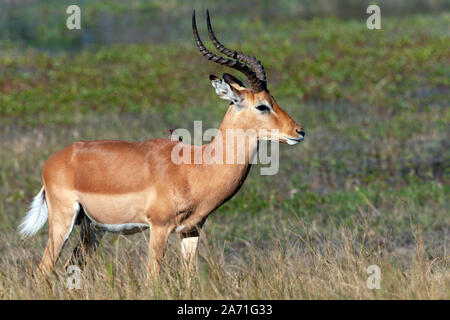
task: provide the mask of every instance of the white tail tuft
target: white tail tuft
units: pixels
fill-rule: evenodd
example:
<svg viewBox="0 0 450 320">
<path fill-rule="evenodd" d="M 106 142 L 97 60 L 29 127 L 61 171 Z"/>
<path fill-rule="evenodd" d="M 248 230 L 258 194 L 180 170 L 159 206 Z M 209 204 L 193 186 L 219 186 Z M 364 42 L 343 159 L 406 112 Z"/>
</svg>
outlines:
<svg viewBox="0 0 450 320">
<path fill-rule="evenodd" d="M 45 191 L 43 186 L 39 193 L 34 197 L 29 209 L 26 215 L 19 226 L 19 234 L 25 237 L 31 236 L 37 233 L 39 229 L 43 227 L 46 222 L 48 218 L 48 211 L 45 196 Z"/>
</svg>

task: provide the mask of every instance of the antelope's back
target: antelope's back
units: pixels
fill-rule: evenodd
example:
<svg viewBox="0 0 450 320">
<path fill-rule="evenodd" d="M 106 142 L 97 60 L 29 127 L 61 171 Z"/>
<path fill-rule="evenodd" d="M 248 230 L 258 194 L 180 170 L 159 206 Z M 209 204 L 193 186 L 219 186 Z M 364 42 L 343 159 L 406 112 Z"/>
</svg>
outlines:
<svg viewBox="0 0 450 320">
<path fill-rule="evenodd" d="M 46 185 L 51 184 L 72 188 L 80 192 L 108 194 L 115 194 L 135 192 L 141 191 L 149 187 L 154 179 L 160 179 L 170 160 L 170 152 L 175 142 L 165 139 L 156 139 L 139 142 L 133 142 L 112 140 L 82 141 L 76 142 L 50 157 L 44 165 L 43 176 Z"/>
</svg>

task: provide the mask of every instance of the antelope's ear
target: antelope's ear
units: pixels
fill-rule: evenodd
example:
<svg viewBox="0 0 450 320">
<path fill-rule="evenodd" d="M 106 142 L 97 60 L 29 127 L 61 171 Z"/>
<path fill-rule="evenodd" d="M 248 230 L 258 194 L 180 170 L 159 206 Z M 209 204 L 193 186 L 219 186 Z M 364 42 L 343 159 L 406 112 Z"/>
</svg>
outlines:
<svg viewBox="0 0 450 320">
<path fill-rule="evenodd" d="M 223 99 L 230 100 L 232 103 L 237 104 L 243 100 L 240 93 L 237 89 L 232 87 L 224 80 L 219 78 L 214 75 L 210 75 L 209 77 L 212 82 L 212 86 L 214 87 L 216 92 L 219 97 Z"/>
<path fill-rule="evenodd" d="M 242 90 L 246 89 L 243 83 L 238 79 L 232 75 L 227 73 L 224 73 L 223 76 L 224 81 L 234 88 L 238 90 Z"/>
</svg>

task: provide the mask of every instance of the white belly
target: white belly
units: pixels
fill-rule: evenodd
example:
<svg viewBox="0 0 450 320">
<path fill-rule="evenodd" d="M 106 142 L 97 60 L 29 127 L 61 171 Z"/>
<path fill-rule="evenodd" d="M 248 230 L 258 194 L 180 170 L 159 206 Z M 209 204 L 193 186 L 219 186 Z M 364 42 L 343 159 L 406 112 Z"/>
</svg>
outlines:
<svg viewBox="0 0 450 320">
<path fill-rule="evenodd" d="M 132 223 L 112 224 L 106 224 L 100 223 L 91 218 L 89 214 L 86 210 L 84 210 L 86 215 L 89 219 L 91 221 L 91 225 L 95 228 L 99 230 L 101 232 L 108 232 L 124 234 L 133 234 L 139 232 L 140 232 L 151 227 L 150 224 L 137 223 L 131 222 Z"/>
<path fill-rule="evenodd" d="M 115 233 L 130 234 L 142 231 L 146 229 L 150 228 L 150 222 L 147 215 L 151 194 L 144 192 L 122 194 L 120 195 L 103 195 L 88 193 L 79 194 L 79 202 L 83 208 L 93 227 L 101 231 L 106 231 Z"/>
</svg>

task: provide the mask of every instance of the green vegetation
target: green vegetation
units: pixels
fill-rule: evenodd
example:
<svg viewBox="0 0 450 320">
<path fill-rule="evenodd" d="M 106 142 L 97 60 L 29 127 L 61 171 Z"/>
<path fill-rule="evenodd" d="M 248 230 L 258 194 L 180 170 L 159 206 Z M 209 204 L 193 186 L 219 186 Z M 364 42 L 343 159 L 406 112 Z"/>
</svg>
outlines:
<svg viewBox="0 0 450 320">
<path fill-rule="evenodd" d="M 163 277 L 158 284 L 140 285 L 146 246 L 145 236 L 120 237 L 121 250 L 117 251 L 111 237 L 104 238 L 104 251 L 93 259 L 86 288 L 80 291 L 65 290 L 65 272 L 60 268 L 51 286 L 28 276 L 41 256 L 47 237 L 45 231 L 25 242 L 20 241 L 15 230 L 28 205 L 41 186 L 40 169 L 49 155 L 76 140 L 105 138 L 139 140 L 169 136 L 169 129 L 192 127 L 193 120 L 203 120 L 203 128 L 217 127 L 228 105 L 217 98 L 207 77 L 211 73 L 218 74 L 231 71 L 204 60 L 196 50 L 187 29 L 180 41 L 155 44 L 114 45 L 68 53 L 45 52 L 13 41 L 0 43 L 0 162 L 0 298 L 404 298 L 450 298 L 450 284 L 448 255 L 450 174 L 449 111 L 450 47 L 448 28 L 450 17 L 448 13 L 383 18 L 381 31 L 368 31 L 363 20 L 340 20 L 332 18 L 266 20 L 256 17 L 238 22 L 235 33 L 229 29 L 224 18 L 214 12 L 214 28 L 229 46 L 257 56 L 264 63 L 271 91 L 281 106 L 306 129 L 306 141 L 295 147 L 281 146 L 280 170 L 276 176 L 259 176 L 259 165 L 253 168 L 242 190 L 209 218 L 204 228 L 206 241 L 202 246 L 199 278 L 185 277 L 178 267 L 177 255 L 169 254 Z M 382 289 L 372 291 L 365 288 L 365 267 L 377 263 L 383 271 Z M 65 249 L 63 261 L 70 251 L 71 241 Z M 205 29 L 200 28 L 203 38 L 208 38 Z"/>
<path fill-rule="evenodd" d="M 253 33 L 242 33 L 242 44 L 229 44 L 247 52 L 258 53 L 267 69 L 271 89 L 282 103 L 300 108 L 306 103 L 322 101 L 346 105 L 338 108 L 338 112 L 372 114 L 382 117 L 396 114 L 401 122 L 404 114 L 420 111 L 429 114 L 429 109 L 443 109 L 449 83 L 449 57 L 448 34 L 442 33 L 442 27 L 450 21 L 449 15 L 384 19 L 382 30 L 370 32 L 361 21 L 340 22 L 335 19 L 294 20 L 281 22 L 243 21 L 240 27 L 243 31 L 252 27 Z M 88 113 L 140 112 L 150 110 L 182 110 L 188 108 L 194 112 L 216 110 L 217 100 L 209 88 L 207 75 L 211 72 L 219 73 L 223 70 L 203 60 L 191 40 L 182 44 L 113 46 L 78 53 L 53 55 L 6 44 L 1 47 L 2 76 L 0 83 L 2 94 L 0 114 L 4 122 L 14 117 L 27 124 L 37 125 L 50 122 L 71 123 Z M 338 114 L 319 109 L 310 121 L 338 123 Z M 217 19 L 217 34 L 228 34 L 225 26 Z M 403 132 L 403 123 L 398 123 L 395 134 Z M 448 120 L 448 113 L 444 108 L 442 119 Z M 437 124 L 444 128 L 444 120 Z M 376 129 L 386 132 L 384 126 Z"/>
</svg>

